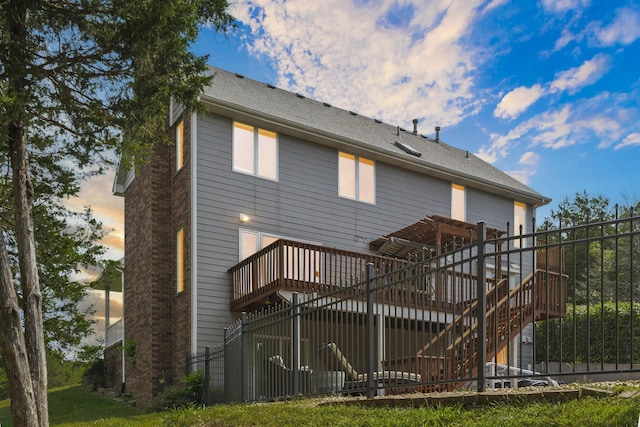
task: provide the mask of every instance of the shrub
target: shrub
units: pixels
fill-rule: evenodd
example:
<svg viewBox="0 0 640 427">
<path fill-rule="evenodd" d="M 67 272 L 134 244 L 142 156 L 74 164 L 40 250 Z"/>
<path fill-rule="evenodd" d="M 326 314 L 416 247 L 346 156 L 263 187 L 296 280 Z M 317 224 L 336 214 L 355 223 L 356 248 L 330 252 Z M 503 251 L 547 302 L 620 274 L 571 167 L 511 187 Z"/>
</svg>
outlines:
<svg viewBox="0 0 640 427">
<path fill-rule="evenodd" d="M 105 387 L 105 365 L 103 359 L 98 359 L 91 364 L 84 374 L 82 383 L 94 390 L 100 387 Z"/>
<path fill-rule="evenodd" d="M 619 302 L 617 306 L 612 302 L 607 302 L 603 305 L 597 304 L 588 306 L 578 305 L 574 308 L 569 306 L 567 312 L 563 318 L 537 322 L 535 326 L 536 340 L 536 361 L 544 360 L 557 361 L 581 363 L 585 362 L 622 363 L 637 363 L 640 359 L 640 306 L 636 304 L 632 306 L 627 302 Z"/>
<path fill-rule="evenodd" d="M 204 375 L 202 371 L 198 370 L 193 372 L 181 381 L 182 384 L 167 388 L 155 398 L 150 407 L 151 411 L 162 411 L 199 405 L 203 404 L 202 395 L 203 385 L 204 379 Z"/>
</svg>

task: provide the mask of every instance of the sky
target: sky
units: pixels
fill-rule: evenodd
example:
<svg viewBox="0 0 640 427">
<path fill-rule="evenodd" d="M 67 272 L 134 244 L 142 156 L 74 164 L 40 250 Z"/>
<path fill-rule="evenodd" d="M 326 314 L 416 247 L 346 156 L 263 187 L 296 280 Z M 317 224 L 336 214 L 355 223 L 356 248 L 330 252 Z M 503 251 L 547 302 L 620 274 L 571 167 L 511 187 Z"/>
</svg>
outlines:
<svg viewBox="0 0 640 427">
<path fill-rule="evenodd" d="M 209 54 L 209 64 L 411 130 L 413 118 L 419 119 L 419 132 L 433 137 L 435 126 L 442 126 L 441 138 L 449 144 L 472 152 L 553 200 L 551 204 L 537 213 L 543 219 L 557 203 L 584 190 L 593 195 L 602 194 L 617 202 L 640 197 L 640 1 L 543 0 L 539 1 L 472 0 L 446 1 L 331 0 L 317 1 L 245 0 L 234 2 L 231 12 L 238 20 L 238 29 L 225 36 L 205 28 L 192 48 L 198 54 Z"/>
<path fill-rule="evenodd" d="M 376 119 L 411 130 L 413 118 L 419 120 L 419 133 L 435 136 L 434 126 L 440 126 L 442 141 L 474 153 L 553 201 L 537 211 L 540 220 L 565 198 L 586 190 L 589 195 L 606 195 L 614 204 L 640 198 L 640 0 L 593 1 L 589 0 L 436 0 L 432 1 L 350 0 L 230 0 L 238 28 L 225 35 L 204 27 L 192 48 L 197 55 L 209 55 L 209 64 Z M 109 260 L 123 257 L 123 199 L 111 195 L 112 173 L 87 183 L 77 203 L 90 205 L 106 226 L 114 230 L 106 242 Z"/>
</svg>

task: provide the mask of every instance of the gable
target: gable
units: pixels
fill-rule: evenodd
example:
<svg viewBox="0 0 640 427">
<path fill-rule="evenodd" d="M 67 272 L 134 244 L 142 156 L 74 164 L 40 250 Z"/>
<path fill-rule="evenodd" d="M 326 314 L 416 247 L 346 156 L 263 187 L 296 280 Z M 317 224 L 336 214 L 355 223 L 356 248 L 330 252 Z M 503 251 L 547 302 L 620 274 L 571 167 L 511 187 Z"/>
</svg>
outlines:
<svg viewBox="0 0 640 427">
<path fill-rule="evenodd" d="M 212 69 L 214 76 L 212 84 L 203 90 L 202 100 L 212 112 L 239 120 L 250 120 L 257 125 L 268 126 L 276 131 L 289 134 L 320 144 L 361 154 L 370 158 L 439 178 L 498 194 L 538 206 L 549 203 L 550 199 L 542 195 L 469 152 L 449 145 L 440 140 L 435 140 L 426 136 L 407 131 L 398 127 L 320 102 L 219 69 Z"/>
</svg>

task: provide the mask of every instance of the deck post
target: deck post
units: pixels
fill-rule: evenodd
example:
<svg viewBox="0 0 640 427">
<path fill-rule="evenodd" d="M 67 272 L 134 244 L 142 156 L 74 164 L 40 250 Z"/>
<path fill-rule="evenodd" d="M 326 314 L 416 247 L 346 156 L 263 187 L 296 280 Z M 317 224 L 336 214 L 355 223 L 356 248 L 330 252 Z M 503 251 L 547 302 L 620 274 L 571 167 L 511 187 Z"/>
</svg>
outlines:
<svg viewBox="0 0 640 427">
<path fill-rule="evenodd" d="M 485 392 L 485 368 L 486 362 L 487 340 L 486 320 L 487 302 L 486 298 L 487 292 L 486 286 L 485 255 L 486 225 L 483 221 L 477 223 L 478 234 L 477 267 L 477 293 L 478 303 L 476 316 L 478 324 L 477 331 L 477 359 L 476 363 L 477 369 L 477 392 Z"/>
<path fill-rule="evenodd" d="M 366 343 L 367 355 L 367 398 L 373 398 L 375 394 L 374 371 L 376 366 L 375 335 L 375 316 L 373 308 L 374 304 L 373 292 L 374 290 L 373 282 L 374 270 L 374 263 L 367 263 L 366 268 L 366 288 L 367 310 L 367 339 Z"/>
</svg>

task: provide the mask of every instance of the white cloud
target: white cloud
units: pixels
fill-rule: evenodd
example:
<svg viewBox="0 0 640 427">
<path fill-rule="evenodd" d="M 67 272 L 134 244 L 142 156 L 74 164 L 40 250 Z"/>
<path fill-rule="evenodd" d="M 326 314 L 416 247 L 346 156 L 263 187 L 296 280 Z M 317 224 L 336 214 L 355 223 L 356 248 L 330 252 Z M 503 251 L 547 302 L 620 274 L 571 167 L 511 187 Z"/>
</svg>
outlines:
<svg viewBox="0 0 640 427">
<path fill-rule="evenodd" d="M 598 24 L 594 25 L 594 34 L 599 45 L 610 46 L 617 44 L 627 45 L 632 43 L 640 37 L 640 15 L 638 12 L 628 8 L 622 8 L 617 10 L 615 19 L 607 27 L 600 27 Z"/>
<path fill-rule="evenodd" d="M 616 150 L 627 147 L 634 146 L 639 146 L 640 144 L 640 133 L 636 132 L 633 132 L 625 137 L 625 138 L 621 143 L 617 144 L 614 148 Z"/>
<path fill-rule="evenodd" d="M 477 112 L 484 101 L 474 93 L 473 75 L 479 64 L 476 49 L 465 41 L 486 0 L 455 2 L 444 0 L 430 2 L 379 0 L 373 4 L 339 0 L 316 2 L 284 2 L 272 0 L 249 0 L 236 6 L 233 14 L 248 27 L 255 37 L 248 39 L 252 53 L 272 58 L 278 77 L 277 85 L 291 91 L 304 93 L 317 99 L 395 124 L 408 124 L 412 118 L 443 126 L 450 126 Z"/>
<path fill-rule="evenodd" d="M 483 13 L 485 13 L 494 9 L 498 7 L 508 3 L 508 0 L 492 0 L 483 8 Z"/>
<path fill-rule="evenodd" d="M 529 88 L 523 86 L 515 89 L 505 95 L 495 109 L 493 115 L 500 118 L 514 118 L 517 116 L 538 100 L 544 93 L 544 91 L 540 85 L 537 84 Z"/>
<path fill-rule="evenodd" d="M 90 206 L 96 219 L 102 222 L 105 229 L 110 233 L 102 239 L 101 243 L 107 248 L 106 259 L 121 259 L 124 255 L 124 198 L 112 195 L 112 189 L 115 171 L 110 171 L 110 173 L 93 177 L 84 183 L 78 196 L 65 200 L 65 205 L 68 209 L 79 212 L 83 211 L 85 206 Z"/>
<path fill-rule="evenodd" d="M 556 42 L 554 47 L 554 51 L 558 51 L 562 49 L 568 45 L 571 42 L 579 38 L 569 30 L 570 29 L 565 28 L 562 32 L 561 36 Z"/>
<path fill-rule="evenodd" d="M 572 68 L 558 73 L 554 81 L 550 83 L 550 89 L 552 92 L 559 91 L 567 91 L 573 93 L 585 86 L 592 84 L 605 74 L 608 70 L 610 66 L 610 56 L 603 54 L 597 54 L 590 60 L 585 61 L 581 66 Z"/>
<path fill-rule="evenodd" d="M 531 147 L 541 147 L 555 150 L 583 143 L 591 143 L 599 148 L 607 148 L 620 138 L 626 129 L 633 128 L 637 129 L 638 111 L 636 107 L 631 106 L 636 100 L 626 94 L 612 94 L 604 92 L 592 98 L 579 100 L 572 104 L 566 104 L 556 109 L 544 112 L 522 122 L 504 134 L 491 134 L 489 143 L 479 149 L 477 155 L 486 161 L 493 163 L 506 158 L 520 146 Z M 639 144 L 640 134 L 633 132 L 615 148 Z M 525 153 L 517 162 L 522 165 L 533 165 L 528 163 L 538 159 L 532 154 Z M 594 139 L 599 143 L 593 144 Z"/>
<path fill-rule="evenodd" d="M 565 12 L 571 10 L 577 10 L 588 7 L 590 3 L 590 0 L 542 0 L 542 4 L 543 8 L 546 12 L 555 13 Z"/>
<path fill-rule="evenodd" d="M 540 158 L 539 154 L 536 153 L 531 151 L 528 151 L 523 154 L 518 162 L 521 165 L 533 166 L 537 166 L 539 162 Z"/>
<path fill-rule="evenodd" d="M 534 175 L 536 171 L 534 170 L 512 170 L 510 171 L 505 171 L 505 174 L 506 173 L 520 182 L 526 185 L 529 183 L 530 178 Z"/>
<path fill-rule="evenodd" d="M 536 153 L 531 151 L 526 151 L 520 158 L 518 162 L 519 166 L 520 164 L 524 168 L 517 170 L 506 171 L 506 173 L 524 184 L 528 184 L 532 176 L 536 174 L 538 165 L 540 160 L 540 156 Z"/>
</svg>

